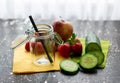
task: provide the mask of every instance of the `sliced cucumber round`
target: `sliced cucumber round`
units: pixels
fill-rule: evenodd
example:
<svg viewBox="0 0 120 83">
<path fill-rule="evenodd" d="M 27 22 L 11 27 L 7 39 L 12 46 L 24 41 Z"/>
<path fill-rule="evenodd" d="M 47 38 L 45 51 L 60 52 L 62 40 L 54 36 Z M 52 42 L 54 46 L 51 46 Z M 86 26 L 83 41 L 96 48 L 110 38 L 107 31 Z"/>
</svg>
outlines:
<svg viewBox="0 0 120 83">
<path fill-rule="evenodd" d="M 97 57 L 92 54 L 87 53 L 83 55 L 80 59 L 80 63 L 79 63 L 82 68 L 85 69 L 90 70 L 88 69 L 93 69 L 97 66 L 98 62 Z"/>
<path fill-rule="evenodd" d="M 61 72 L 68 75 L 72 75 L 77 73 L 79 69 L 79 65 L 75 62 L 71 60 L 66 59 L 68 60 L 63 60 L 60 62 L 60 66 Z"/>
<path fill-rule="evenodd" d="M 94 51 L 92 52 L 88 52 L 91 54 L 95 55 L 98 59 L 98 65 L 97 63 L 98 66 L 102 64 L 104 61 L 104 54 L 102 52 L 98 51 Z"/>
</svg>

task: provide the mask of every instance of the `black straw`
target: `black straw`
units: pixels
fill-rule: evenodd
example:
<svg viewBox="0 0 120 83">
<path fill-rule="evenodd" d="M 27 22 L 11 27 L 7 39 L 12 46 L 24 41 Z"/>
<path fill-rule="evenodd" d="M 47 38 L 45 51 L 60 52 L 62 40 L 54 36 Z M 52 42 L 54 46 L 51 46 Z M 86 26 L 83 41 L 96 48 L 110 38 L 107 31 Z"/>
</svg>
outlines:
<svg viewBox="0 0 120 83">
<path fill-rule="evenodd" d="M 40 40 L 46 53 L 48 58 L 51 64 L 52 62 L 53 64 L 53 61 L 48 52 L 43 40 Z M 32 16 L 29 16 L 29 18 L 33 26 L 35 31 L 38 32 L 39 32 L 37 28 L 33 19 Z M 40 34 L 39 33 L 39 35 L 40 35 Z"/>
<path fill-rule="evenodd" d="M 32 16 L 29 16 L 29 18 L 36 32 L 39 32 L 37 28 L 33 19 Z"/>
</svg>

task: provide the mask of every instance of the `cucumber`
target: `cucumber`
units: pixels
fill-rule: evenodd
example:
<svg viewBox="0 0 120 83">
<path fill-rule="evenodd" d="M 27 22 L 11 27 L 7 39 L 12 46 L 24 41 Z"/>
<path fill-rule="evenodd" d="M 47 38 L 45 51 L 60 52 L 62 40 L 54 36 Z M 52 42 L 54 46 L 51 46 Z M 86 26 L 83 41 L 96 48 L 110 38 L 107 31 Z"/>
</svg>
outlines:
<svg viewBox="0 0 120 83">
<path fill-rule="evenodd" d="M 103 53 L 104 52 L 96 51 L 92 51 L 94 52 L 90 52 L 88 53 L 92 54 L 97 57 L 98 61 L 98 65 L 97 63 L 98 67 L 104 62 L 104 57 L 105 57 Z"/>
<path fill-rule="evenodd" d="M 95 33 L 91 32 L 86 38 L 85 42 L 86 48 L 85 46 L 85 51 L 86 53 L 92 51 L 102 51 L 101 44 L 99 39 L 96 35 Z"/>
<path fill-rule="evenodd" d="M 75 62 L 71 60 L 67 59 L 66 60 L 62 60 L 60 63 L 60 68 L 62 73 L 69 75 L 73 75 L 77 73 L 79 69 L 79 65 Z"/>
<path fill-rule="evenodd" d="M 98 64 L 98 60 L 97 57 L 92 54 L 87 53 L 85 54 L 82 56 L 81 56 L 79 64 L 80 64 L 81 68 L 88 70 L 94 69 L 97 65 Z"/>
</svg>

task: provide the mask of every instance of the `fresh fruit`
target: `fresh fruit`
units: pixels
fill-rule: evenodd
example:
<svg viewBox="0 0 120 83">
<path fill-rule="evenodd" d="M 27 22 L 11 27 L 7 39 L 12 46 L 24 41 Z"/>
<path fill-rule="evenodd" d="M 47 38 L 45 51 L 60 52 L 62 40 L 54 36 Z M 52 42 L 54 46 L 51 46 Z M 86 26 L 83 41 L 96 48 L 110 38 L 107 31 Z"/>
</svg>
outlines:
<svg viewBox="0 0 120 83">
<path fill-rule="evenodd" d="M 44 53 L 44 49 L 41 42 L 36 42 L 35 44 L 35 48 L 33 49 L 35 54 L 38 55 L 36 54 L 40 54 Z"/>
<path fill-rule="evenodd" d="M 61 72 L 65 74 L 72 75 L 77 73 L 79 68 L 79 65 L 75 62 L 71 60 L 69 60 L 65 59 L 67 60 L 62 60 L 59 65 L 60 65 Z"/>
<path fill-rule="evenodd" d="M 70 38 L 73 32 L 73 27 L 71 23 L 67 21 L 63 20 L 57 20 L 53 21 L 52 25 L 55 33 L 56 31 L 61 37 L 65 42 L 68 38 Z"/>
<path fill-rule="evenodd" d="M 73 33 L 71 37 L 66 41 L 71 45 L 72 55 L 77 56 L 81 56 L 82 52 L 82 44 L 78 38 L 77 38 L 75 33 Z"/>
<path fill-rule="evenodd" d="M 77 38 L 75 33 L 74 32 L 71 36 L 66 42 L 70 44 L 71 45 L 75 44 L 76 43 L 80 43 L 80 40 Z"/>
<path fill-rule="evenodd" d="M 82 45 L 79 41 L 79 43 L 76 43 L 71 46 L 72 50 L 73 53 L 80 56 L 82 53 Z"/>
<path fill-rule="evenodd" d="M 58 51 L 60 55 L 66 58 L 68 58 L 70 55 L 71 50 L 71 46 L 69 44 L 65 43 L 66 44 L 60 44 L 58 47 Z"/>
<path fill-rule="evenodd" d="M 86 43 L 85 52 L 88 53 L 86 52 L 97 51 L 102 51 L 101 44 L 99 39 L 96 35 L 95 33 L 91 32 L 86 38 Z"/>
<path fill-rule="evenodd" d="M 89 70 L 93 69 L 97 66 L 98 62 L 98 61 L 97 57 L 92 54 L 87 53 L 85 54 L 82 56 L 81 56 L 79 64 L 80 64 L 81 68 L 86 69 L 84 70 Z"/>
<path fill-rule="evenodd" d="M 30 50 L 30 42 L 28 40 L 25 45 L 25 50 L 29 52 Z"/>
</svg>

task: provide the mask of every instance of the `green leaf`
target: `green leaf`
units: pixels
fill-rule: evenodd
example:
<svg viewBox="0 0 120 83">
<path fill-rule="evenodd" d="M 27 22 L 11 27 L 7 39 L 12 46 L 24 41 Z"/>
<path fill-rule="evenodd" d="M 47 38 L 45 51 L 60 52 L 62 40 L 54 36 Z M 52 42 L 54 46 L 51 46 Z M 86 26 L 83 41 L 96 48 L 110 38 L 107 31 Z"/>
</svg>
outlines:
<svg viewBox="0 0 120 83">
<path fill-rule="evenodd" d="M 76 38 L 76 34 L 74 32 L 72 35 L 72 39 L 75 39 Z"/>
</svg>

